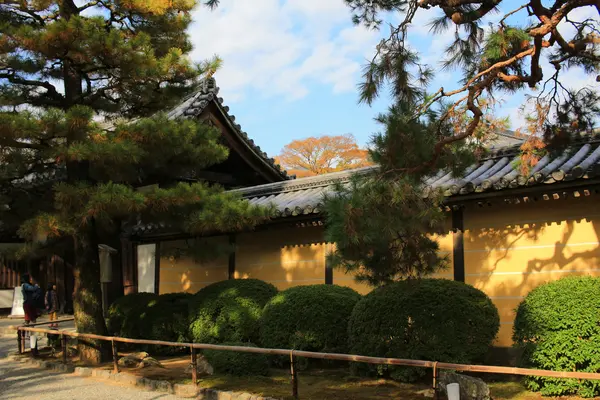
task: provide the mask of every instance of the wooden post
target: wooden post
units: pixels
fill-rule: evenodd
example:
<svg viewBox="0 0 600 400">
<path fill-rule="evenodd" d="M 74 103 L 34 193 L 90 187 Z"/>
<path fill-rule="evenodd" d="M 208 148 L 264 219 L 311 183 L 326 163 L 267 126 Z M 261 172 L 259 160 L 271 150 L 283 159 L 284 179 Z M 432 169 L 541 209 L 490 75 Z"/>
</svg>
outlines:
<svg viewBox="0 0 600 400">
<path fill-rule="evenodd" d="M 67 344 L 67 336 L 66 336 L 63 334 L 61 334 L 62 350 L 62 360 L 63 364 L 67 364 L 67 355 L 68 351 Z"/>
<path fill-rule="evenodd" d="M 19 330 L 17 331 L 18 349 L 18 354 L 22 354 L 23 352 L 23 335 L 21 330 Z"/>
<path fill-rule="evenodd" d="M 433 371 L 433 386 L 434 396 L 434 400 L 437 400 L 439 397 L 437 387 L 438 373 L 438 369 L 437 367 L 438 361 L 434 362 Z"/>
<path fill-rule="evenodd" d="M 23 331 L 21 337 L 21 348 L 23 353 L 25 353 L 26 345 L 27 332 L 25 331 Z"/>
<path fill-rule="evenodd" d="M 118 360 L 118 351 L 116 342 L 113 339 L 112 341 L 112 346 L 113 362 L 114 372 L 115 374 L 119 373 Z"/>
<path fill-rule="evenodd" d="M 295 364 L 295 360 L 293 350 L 290 353 L 290 367 L 291 377 L 292 391 L 292 395 L 294 399 L 298 399 L 299 398 L 298 391 L 298 381 L 297 372 Z"/>
<path fill-rule="evenodd" d="M 195 387 L 198 383 L 197 378 L 197 355 L 196 350 L 192 345 L 191 350 L 191 358 L 192 376 L 192 380 Z"/>
</svg>

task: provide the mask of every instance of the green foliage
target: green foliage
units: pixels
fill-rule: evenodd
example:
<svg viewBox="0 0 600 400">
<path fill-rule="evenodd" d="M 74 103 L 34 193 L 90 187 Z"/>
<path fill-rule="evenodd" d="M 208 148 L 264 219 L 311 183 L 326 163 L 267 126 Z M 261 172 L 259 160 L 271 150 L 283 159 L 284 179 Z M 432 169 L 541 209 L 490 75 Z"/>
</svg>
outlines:
<svg viewBox="0 0 600 400">
<path fill-rule="evenodd" d="M 466 363 L 481 362 L 499 329 L 499 317 L 497 309 L 486 295 L 477 289 L 460 282 L 438 279 L 424 279 L 396 282 L 376 289 L 359 301 L 352 313 L 349 324 L 350 345 L 352 354 L 445 362 Z M 379 368 L 378 372 L 403 381 L 413 381 L 427 373 L 424 369 L 405 367 L 390 367 L 389 369 Z"/>
<path fill-rule="evenodd" d="M 364 281 L 374 286 L 409 277 L 421 277 L 445 268 L 446 260 L 439 253 L 439 245 L 430 235 L 444 233 L 446 216 L 440 207 L 444 196 L 431 191 L 424 198 L 425 177 L 444 165 L 452 165 L 454 170 L 460 171 L 473 161 L 473 152 L 476 144 L 455 144 L 436 154 L 434 148 L 437 141 L 452 136 L 454 131 L 450 122 L 438 126 L 437 113 L 430 113 L 427 120 L 420 121 L 406 117 L 407 105 L 400 104 L 391 108 L 388 114 L 378 117 L 385 131 L 373 137 L 371 145 L 371 159 L 380 166 L 367 174 L 356 175 L 349 184 L 338 185 L 334 193 L 325 197 L 326 222 L 326 240 L 336 243 L 336 250 L 329 256 L 332 263 L 352 274 L 360 281 Z M 418 168 L 430 159 L 435 159 L 434 163 L 424 170 Z"/>
<path fill-rule="evenodd" d="M 114 334 L 118 336 L 133 338 L 140 338 L 140 332 L 139 327 L 141 322 L 145 317 L 148 307 L 157 302 L 158 296 L 152 293 L 134 293 L 119 298 L 110 305 L 106 320 L 106 324 L 110 335 Z"/>
<path fill-rule="evenodd" d="M 0 12 L 0 218 L 6 231 L 18 231 L 25 240 L 39 243 L 25 247 L 40 254 L 73 254 L 75 270 L 86 272 L 77 274 L 79 290 L 74 303 L 79 331 L 105 334 L 101 316 L 98 260 L 96 249 L 100 237 L 108 237 L 139 222 L 168 225 L 173 229 L 195 234 L 250 228 L 268 216 L 270 211 L 254 207 L 216 185 L 210 185 L 198 179 L 197 172 L 228 159 L 228 150 L 219 143 L 220 131 L 195 119 L 174 120 L 162 112 L 168 110 L 196 89 L 202 78 L 210 78 L 220 64 L 218 56 L 196 64 L 188 57 L 193 47 L 186 31 L 190 25 L 192 9 L 202 3 L 214 8 L 217 0 L 112 0 L 84 2 L 42 0 L 2 2 Z"/>
<path fill-rule="evenodd" d="M 189 342 L 188 331 L 188 313 L 189 305 L 192 295 L 187 293 L 172 293 L 160 295 L 155 301 L 148 303 L 147 307 L 143 312 L 143 316 L 138 327 L 140 336 L 148 339 L 175 342 Z M 160 346 L 154 346 L 147 348 L 151 354 L 170 354 L 182 350 L 176 348 Z"/>
<path fill-rule="evenodd" d="M 596 372 L 600 371 L 600 297 L 600 277 L 567 277 L 540 286 L 531 291 L 518 307 L 514 325 L 513 339 L 516 347 L 524 351 L 519 362 L 521 367 L 559 371 Z M 575 395 L 583 397 L 592 397 L 600 395 L 600 382 L 571 379 L 562 379 L 539 377 L 527 377 L 526 382 L 529 389 L 540 392 L 545 396 L 558 396 Z"/>
<path fill-rule="evenodd" d="M 106 320 L 109 333 L 123 337 L 178 342 L 189 342 L 188 331 L 188 317 L 189 301 L 193 295 L 186 293 L 174 293 L 159 295 L 148 293 L 138 293 L 125 296 L 118 299 L 110 306 Z M 172 354 L 178 352 L 182 349 L 160 346 L 141 346 L 152 354 Z"/>
<path fill-rule="evenodd" d="M 264 376 L 269 375 L 269 369 L 268 356 L 261 354 L 245 353 L 232 351 L 210 350 L 204 350 L 203 353 L 207 360 L 213 367 L 216 373 L 220 373 L 239 376 L 253 375 Z M 230 346 L 257 347 L 253 344 L 244 342 L 227 342 L 221 344 Z"/>
<path fill-rule="evenodd" d="M 265 347 L 336 353 L 344 353 L 348 351 L 348 320 L 356 303 L 360 300 L 361 296 L 352 289 L 335 285 L 322 284 L 293 287 L 281 292 L 271 299 L 264 309 L 260 324 L 260 344 Z"/>
<path fill-rule="evenodd" d="M 277 289 L 272 285 L 256 279 L 236 279 L 218 282 L 201 289 L 190 301 L 190 337 L 196 343 L 250 342 L 257 342 L 259 329 L 259 321 L 265 304 L 277 293 Z"/>
</svg>

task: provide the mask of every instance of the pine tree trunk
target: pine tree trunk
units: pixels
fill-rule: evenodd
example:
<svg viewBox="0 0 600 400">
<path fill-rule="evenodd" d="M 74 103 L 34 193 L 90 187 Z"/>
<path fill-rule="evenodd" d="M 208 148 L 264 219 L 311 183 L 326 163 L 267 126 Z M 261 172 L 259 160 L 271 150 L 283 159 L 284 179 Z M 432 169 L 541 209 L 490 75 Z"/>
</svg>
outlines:
<svg viewBox="0 0 600 400">
<path fill-rule="evenodd" d="M 74 313 L 77 332 L 82 333 L 90 333 L 102 335 L 106 335 L 107 331 L 102 309 L 102 299 L 100 281 L 100 269 L 98 251 L 98 242 L 94 220 L 90 219 L 87 226 L 83 227 L 74 239 L 75 255 L 75 263 L 74 272 L 75 278 Z M 97 364 L 108 358 L 109 350 L 108 342 L 84 340 L 79 339 L 78 349 L 82 361 Z"/>
<path fill-rule="evenodd" d="M 102 309 L 102 301 L 98 247 L 99 243 L 94 219 L 90 217 L 74 236 L 74 248 L 75 262 L 74 269 L 75 285 L 73 298 L 75 323 L 78 333 L 91 333 L 105 336 L 107 332 Z M 65 110 L 77 105 L 82 93 L 82 78 L 77 70 L 71 67 L 71 60 L 63 60 L 62 68 L 64 84 L 64 95 L 65 101 L 63 105 Z M 110 347 L 108 342 L 78 339 L 78 348 L 81 360 L 93 363 L 100 363 L 108 356 Z M 68 160 L 66 164 L 67 168 L 67 180 L 71 185 L 84 182 L 94 184 L 91 179 L 89 161 L 82 161 Z M 59 10 L 62 17 L 66 20 L 79 14 L 77 6 L 73 0 L 59 2 Z M 79 141 L 83 142 L 87 139 L 85 132 L 76 130 L 67 134 L 67 146 Z"/>
</svg>

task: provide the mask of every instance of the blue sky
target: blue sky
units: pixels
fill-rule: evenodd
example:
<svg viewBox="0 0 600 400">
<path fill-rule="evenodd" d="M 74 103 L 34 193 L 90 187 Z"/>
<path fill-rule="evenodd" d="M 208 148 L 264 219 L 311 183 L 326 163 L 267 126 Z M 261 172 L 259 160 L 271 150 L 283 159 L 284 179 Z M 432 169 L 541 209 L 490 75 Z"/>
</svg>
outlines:
<svg viewBox="0 0 600 400">
<path fill-rule="evenodd" d="M 385 95 L 371 106 L 359 105 L 356 86 L 360 81 L 361 69 L 367 57 L 372 56 L 377 42 L 386 32 L 370 31 L 352 24 L 350 11 L 341 0 L 222 0 L 215 12 L 201 7 L 194 14 L 194 22 L 189 32 L 196 47 L 191 56 L 198 61 L 217 54 L 223 58 L 225 64 L 215 77 L 221 90 L 220 94 L 244 130 L 271 156 L 277 155 L 284 145 L 295 139 L 326 134 L 334 135 L 352 133 L 363 146 L 379 128 L 373 119 L 379 113 L 386 110 L 392 100 Z M 419 10 L 411 28 L 410 45 L 420 51 L 425 61 L 432 64 L 439 71 L 431 87 L 434 92 L 442 85 L 447 91 L 457 87 L 458 73 L 450 71 L 443 71 L 435 64 L 452 38 L 452 33 L 435 37 L 429 33 L 426 24 L 440 11 L 436 10 Z M 496 114 L 503 116 L 510 115 L 513 129 L 522 125 L 524 117 L 518 110 L 524 99 L 521 95 L 503 98 L 504 102 Z M 576 88 L 594 83 L 594 78 L 584 76 L 580 70 L 567 71 L 564 81 Z M 507 0 L 502 3 L 502 10 L 509 11 L 522 3 L 513 0 Z M 583 17 L 595 13 L 592 8 L 576 11 L 569 17 Z M 517 14 L 509 22 L 525 24 L 526 14 Z M 497 21 L 502 15 L 492 15 L 488 22 Z"/>
</svg>

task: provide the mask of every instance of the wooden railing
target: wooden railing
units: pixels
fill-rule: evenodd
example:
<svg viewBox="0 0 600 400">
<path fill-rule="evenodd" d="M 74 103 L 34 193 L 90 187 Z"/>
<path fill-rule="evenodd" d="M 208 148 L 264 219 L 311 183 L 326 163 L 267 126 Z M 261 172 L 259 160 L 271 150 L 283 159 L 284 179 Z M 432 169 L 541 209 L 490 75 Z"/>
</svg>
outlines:
<svg viewBox="0 0 600 400">
<path fill-rule="evenodd" d="M 67 363 L 67 337 L 96 340 L 112 342 L 113 365 L 114 373 L 119 373 L 117 343 L 137 344 L 189 348 L 191 355 L 192 379 L 194 386 L 198 384 L 196 365 L 197 367 L 197 350 L 212 350 L 229 351 L 270 355 L 289 356 L 292 390 L 293 397 L 298 399 L 298 382 L 297 371 L 294 360 L 298 357 L 326 360 L 357 362 L 372 364 L 433 368 L 433 389 L 436 390 L 436 382 L 439 370 L 449 370 L 514 375 L 595 380 L 600 380 L 600 373 L 559 371 L 493 366 L 458 364 L 432 361 L 401 359 L 330 353 L 325 353 L 284 349 L 273 349 L 253 347 L 217 345 L 211 344 L 171 342 L 141 339 L 135 339 L 91 334 L 36 328 L 29 326 L 16 327 L 21 338 L 21 332 L 30 332 L 60 335 L 63 349 L 63 362 Z M 69 319 L 54 322 L 63 322 L 73 320 Z"/>
</svg>

